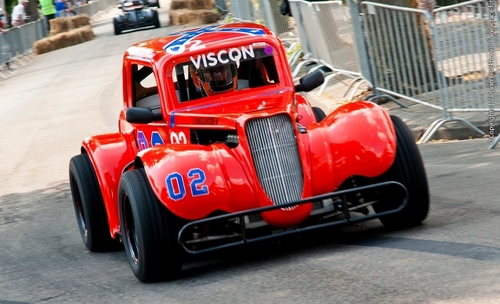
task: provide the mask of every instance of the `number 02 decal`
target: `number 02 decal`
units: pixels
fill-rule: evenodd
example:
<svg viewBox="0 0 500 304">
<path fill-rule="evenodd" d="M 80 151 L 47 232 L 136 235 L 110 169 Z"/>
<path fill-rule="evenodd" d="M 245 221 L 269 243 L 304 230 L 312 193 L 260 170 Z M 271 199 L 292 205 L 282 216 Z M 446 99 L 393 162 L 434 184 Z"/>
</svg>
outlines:
<svg viewBox="0 0 500 304">
<path fill-rule="evenodd" d="M 187 139 L 185 134 L 182 131 L 177 134 L 178 133 L 172 132 L 170 135 L 170 142 L 173 144 L 185 144 L 187 143 Z"/>
<path fill-rule="evenodd" d="M 207 185 L 205 184 L 206 178 L 205 172 L 198 168 L 194 168 L 189 170 L 187 174 L 188 178 L 189 187 L 188 187 L 192 196 L 195 197 L 209 194 L 209 190 Z M 168 175 L 165 180 L 166 185 L 169 198 L 176 201 L 183 199 L 186 195 L 186 189 L 185 182 L 181 174 L 177 172 L 173 172 Z"/>
</svg>

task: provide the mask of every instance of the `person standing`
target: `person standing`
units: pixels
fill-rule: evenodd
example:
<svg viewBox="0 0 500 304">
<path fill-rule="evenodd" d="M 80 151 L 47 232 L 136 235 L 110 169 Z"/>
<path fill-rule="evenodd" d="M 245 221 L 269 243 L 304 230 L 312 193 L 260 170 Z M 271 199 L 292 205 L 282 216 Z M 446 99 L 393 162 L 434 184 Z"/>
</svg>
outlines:
<svg viewBox="0 0 500 304">
<path fill-rule="evenodd" d="M 17 5 L 13 8 L 12 17 L 12 26 L 15 27 L 25 24 L 25 9 L 29 1 L 27 0 L 18 0 L 18 5 Z"/>
<path fill-rule="evenodd" d="M 56 12 L 55 14 L 56 18 L 63 17 L 67 16 L 66 15 L 66 4 L 64 0 L 56 0 L 54 1 Z"/>
<path fill-rule="evenodd" d="M 51 29 L 50 26 L 50 20 L 54 19 L 56 11 L 55 6 L 53 0 L 39 0 L 39 1 L 41 8 L 42 14 L 43 14 L 47 24 L 48 33 Z"/>
<path fill-rule="evenodd" d="M 4 9 L 0 8 L 0 34 L 7 34 L 8 32 L 9 31 L 5 30 L 5 26 L 2 20 L 3 16 L 4 18 L 3 10 Z"/>
</svg>

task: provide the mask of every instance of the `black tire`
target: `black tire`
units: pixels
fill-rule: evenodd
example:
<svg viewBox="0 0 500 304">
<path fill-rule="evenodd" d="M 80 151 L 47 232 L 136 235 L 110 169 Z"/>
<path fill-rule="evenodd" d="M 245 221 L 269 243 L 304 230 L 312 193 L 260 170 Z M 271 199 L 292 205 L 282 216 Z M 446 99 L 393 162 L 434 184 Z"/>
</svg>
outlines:
<svg viewBox="0 0 500 304">
<path fill-rule="evenodd" d="M 160 28 L 160 22 L 159 18 L 158 11 L 154 10 L 153 13 L 153 19 L 154 27 L 156 28 Z"/>
<path fill-rule="evenodd" d="M 312 109 L 314 113 L 315 118 L 318 123 L 322 121 L 326 116 L 325 112 L 320 108 L 318 107 L 312 107 Z"/>
<path fill-rule="evenodd" d="M 152 282 L 167 279 L 175 279 L 180 275 L 182 266 L 182 253 L 177 241 L 177 236 L 180 229 L 180 220 L 165 208 L 153 192 L 146 177 L 144 169 L 136 169 L 123 174 L 119 188 L 119 201 L 120 223 L 122 238 L 129 263 L 135 276 L 142 282 Z"/>
<path fill-rule="evenodd" d="M 100 252 L 112 249 L 115 241 L 111 238 L 107 216 L 101 192 L 95 172 L 89 157 L 87 154 L 82 154 L 72 157 L 69 166 L 69 174 L 71 193 L 78 225 L 82 239 L 86 247 L 91 251 L 96 252 Z"/>
<path fill-rule="evenodd" d="M 115 35 L 119 35 L 121 34 L 121 30 L 118 22 L 117 19 L 114 19 L 113 21 L 114 29 L 114 33 Z"/>
<path fill-rule="evenodd" d="M 395 181 L 399 182 L 405 186 L 409 194 L 408 205 L 400 212 L 379 218 L 383 225 L 389 228 L 402 228 L 415 226 L 421 223 L 427 216 L 429 211 L 430 205 L 429 191 L 428 182 L 422 158 L 413 136 L 411 132 L 403 121 L 399 117 L 391 116 L 397 139 L 397 145 L 395 161 L 389 170 L 380 177 L 378 181 Z M 376 212 L 397 208 L 399 203 L 389 199 L 373 205 Z"/>
</svg>

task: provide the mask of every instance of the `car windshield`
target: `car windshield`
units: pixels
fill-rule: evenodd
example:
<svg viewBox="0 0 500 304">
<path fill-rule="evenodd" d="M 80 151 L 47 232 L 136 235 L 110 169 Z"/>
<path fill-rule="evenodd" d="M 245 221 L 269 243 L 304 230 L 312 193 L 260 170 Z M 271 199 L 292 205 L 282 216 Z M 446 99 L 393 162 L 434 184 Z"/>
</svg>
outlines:
<svg viewBox="0 0 500 304">
<path fill-rule="evenodd" d="M 277 50 L 265 43 L 252 43 L 254 44 L 234 47 L 201 53 L 189 57 L 189 61 L 178 63 L 173 70 L 173 77 L 179 102 L 184 102 L 225 93 L 249 89 L 279 83 L 279 79 L 274 58 Z"/>
</svg>

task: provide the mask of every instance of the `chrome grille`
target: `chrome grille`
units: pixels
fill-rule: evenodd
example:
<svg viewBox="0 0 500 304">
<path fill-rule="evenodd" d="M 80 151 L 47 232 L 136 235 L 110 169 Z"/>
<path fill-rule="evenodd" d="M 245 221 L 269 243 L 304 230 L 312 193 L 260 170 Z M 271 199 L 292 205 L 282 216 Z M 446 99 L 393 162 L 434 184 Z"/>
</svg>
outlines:
<svg viewBox="0 0 500 304">
<path fill-rule="evenodd" d="M 300 199 L 303 187 L 303 175 L 294 128 L 291 120 L 289 116 L 285 114 L 281 114 L 270 117 L 250 119 L 246 124 L 246 134 L 257 175 L 261 185 L 268 196 L 274 202 L 275 206 Z"/>
</svg>

